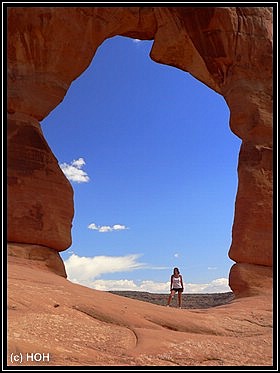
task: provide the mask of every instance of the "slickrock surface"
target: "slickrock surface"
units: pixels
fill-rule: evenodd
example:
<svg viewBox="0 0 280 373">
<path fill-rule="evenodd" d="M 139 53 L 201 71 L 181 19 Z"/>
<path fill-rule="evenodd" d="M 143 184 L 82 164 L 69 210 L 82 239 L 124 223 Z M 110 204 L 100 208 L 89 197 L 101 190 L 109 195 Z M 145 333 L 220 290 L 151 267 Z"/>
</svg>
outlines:
<svg viewBox="0 0 280 373">
<path fill-rule="evenodd" d="M 95 290 L 75 284 L 49 270 L 38 267 L 35 261 L 19 257 L 9 256 L 8 305 L 8 365 L 84 366 L 270 366 L 272 362 L 272 316 L 271 293 L 237 299 L 225 305 L 206 309 L 180 309 L 161 306 Z M 30 361 L 31 353 L 38 358 L 46 356 L 39 361 Z M 22 356 L 22 362 L 10 361 L 14 356 Z"/>
</svg>

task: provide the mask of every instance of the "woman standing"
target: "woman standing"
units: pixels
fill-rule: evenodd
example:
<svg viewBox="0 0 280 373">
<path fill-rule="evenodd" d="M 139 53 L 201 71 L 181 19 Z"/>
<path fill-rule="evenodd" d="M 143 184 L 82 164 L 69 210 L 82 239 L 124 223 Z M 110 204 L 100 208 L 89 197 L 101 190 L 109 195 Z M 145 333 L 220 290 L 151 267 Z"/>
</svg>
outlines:
<svg viewBox="0 0 280 373">
<path fill-rule="evenodd" d="M 178 268 L 176 266 L 173 270 L 173 274 L 171 275 L 170 292 L 171 292 L 169 296 L 167 306 L 169 306 L 171 301 L 174 297 L 177 291 L 178 293 L 178 300 L 179 308 L 182 308 L 182 293 L 184 289 L 183 283 L 183 279 Z"/>
</svg>

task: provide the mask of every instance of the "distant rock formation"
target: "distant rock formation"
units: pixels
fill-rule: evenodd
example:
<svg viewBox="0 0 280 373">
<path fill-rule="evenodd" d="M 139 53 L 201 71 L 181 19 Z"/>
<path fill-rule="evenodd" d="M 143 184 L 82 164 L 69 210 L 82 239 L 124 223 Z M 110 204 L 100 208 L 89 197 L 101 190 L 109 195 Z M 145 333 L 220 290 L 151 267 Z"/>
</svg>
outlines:
<svg viewBox="0 0 280 373">
<path fill-rule="evenodd" d="M 228 256 L 236 262 L 231 271 L 229 281 L 235 295 L 250 295 L 266 290 L 271 286 L 272 266 L 272 9 L 268 7 L 185 7 L 8 7 L 8 215 L 8 242 L 42 246 L 59 251 L 67 249 L 71 244 L 71 225 L 74 211 L 72 188 L 60 169 L 57 161 L 42 134 L 39 123 L 62 101 L 70 85 L 89 65 L 98 47 L 105 39 L 118 35 L 141 39 L 154 39 L 151 57 L 154 61 L 173 66 L 188 72 L 224 97 L 230 109 L 230 127 L 235 134 L 242 139 L 238 168 L 238 185 L 231 245 Z"/>
</svg>

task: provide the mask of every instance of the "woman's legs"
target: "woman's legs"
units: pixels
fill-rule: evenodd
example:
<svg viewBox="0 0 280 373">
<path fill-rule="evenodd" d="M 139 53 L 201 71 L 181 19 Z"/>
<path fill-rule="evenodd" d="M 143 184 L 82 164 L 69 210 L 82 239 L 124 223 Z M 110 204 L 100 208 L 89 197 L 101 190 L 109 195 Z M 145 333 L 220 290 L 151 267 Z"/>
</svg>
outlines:
<svg viewBox="0 0 280 373">
<path fill-rule="evenodd" d="M 171 301 L 173 298 L 175 294 L 175 291 L 173 290 L 171 290 L 171 292 L 169 296 L 167 305 L 169 306 L 171 302 Z"/>
<path fill-rule="evenodd" d="M 182 291 L 178 291 L 178 300 L 179 306 L 181 309 L 182 305 Z"/>
</svg>

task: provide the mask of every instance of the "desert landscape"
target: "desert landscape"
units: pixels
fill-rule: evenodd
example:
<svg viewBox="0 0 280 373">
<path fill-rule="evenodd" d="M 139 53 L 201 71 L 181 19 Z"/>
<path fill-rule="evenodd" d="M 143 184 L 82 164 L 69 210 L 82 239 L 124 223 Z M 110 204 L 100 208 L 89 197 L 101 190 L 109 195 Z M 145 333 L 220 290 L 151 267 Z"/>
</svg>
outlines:
<svg viewBox="0 0 280 373">
<path fill-rule="evenodd" d="M 7 366 L 14 366 L 176 366 L 272 366 L 272 304 L 271 293 L 267 292 L 263 294 L 239 299 L 232 299 L 232 293 L 222 295 L 222 299 L 213 300 L 218 295 L 189 295 L 191 304 L 184 298 L 186 308 L 166 307 L 152 302 L 165 300 L 162 295 L 146 294 L 146 299 L 141 295 L 142 300 L 133 299 L 108 292 L 97 291 L 71 282 L 64 277 L 47 268 L 43 261 L 21 258 L 10 255 L 8 277 L 8 349 Z M 227 304 L 212 306 L 222 300 Z M 202 308 L 192 308 L 195 304 Z M 194 299 L 198 297 L 200 301 Z"/>
<path fill-rule="evenodd" d="M 19 369 L 23 366 L 66 367 L 134 367 L 209 367 L 273 367 L 273 304 L 272 299 L 273 227 L 272 212 L 273 203 L 272 140 L 273 104 L 272 83 L 273 7 L 160 7 L 31 7 L 9 6 L 7 10 L 7 41 L 8 129 L 7 133 L 8 183 L 7 227 L 8 255 L 8 343 L 7 366 Z M 59 253 L 72 246 L 71 230 L 74 213 L 73 188 L 63 173 L 41 130 L 40 122 L 62 102 L 72 82 L 80 76 L 90 64 L 98 47 L 107 39 L 117 35 L 154 41 L 150 55 L 153 61 L 178 68 L 190 74 L 223 97 L 229 107 L 231 131 L 242 140 L 238 161 L 238 181 L 229 258 L 234 261 L 229 274 L 229 286 L 234 294 L 223 295 L 223 300 L 206 295 L 194 296 L 184 295 L 184 309 L 162 306 L 165 300 L 162 295 L 138 294 L 135 300 L 135 294 L 119 294 L 94 290 L 71 282 L 66 277 L 65 268 Z M 77 122 L 77 132 L 82 130 Z"/>
</svg>

